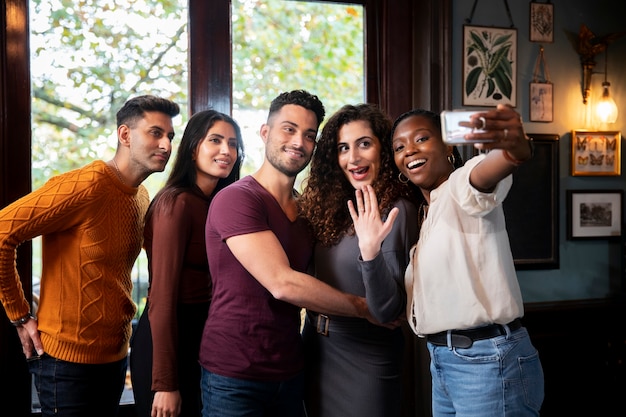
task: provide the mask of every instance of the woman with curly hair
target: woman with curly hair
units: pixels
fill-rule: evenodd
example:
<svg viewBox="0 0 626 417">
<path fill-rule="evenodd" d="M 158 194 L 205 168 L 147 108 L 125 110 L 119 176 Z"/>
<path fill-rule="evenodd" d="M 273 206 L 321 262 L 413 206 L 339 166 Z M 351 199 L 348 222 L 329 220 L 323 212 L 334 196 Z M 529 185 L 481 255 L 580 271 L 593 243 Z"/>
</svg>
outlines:
<svg viewBox="0 0 626 417">
<path fill-rule="evenodd" d="M 364 319 L 325 315 L 307 311 L 303 334 L 307 363 L 305 402 L 307 416 L 400 416 L 402 401 L 401 377 L 404 340 L 402 330 L 396 321 L 404 312 L 406 301 L 403 276 L 409 261 L 409 251 L 417 237 L 417 212 L 414 195 L 407 182 L 401 182 L 398 169 L 394 163 L 390 138 L 391 120 L 379 109 L 372 104 L 345 105 L 330 118 L 323 129 L 312 160 L 310 174 L 299 202 L 300 213 L 310 222 L 316 241 L 314 257 L 314 273 L 317 278 L 344 292 L 365 297 L 373 317 L 381 323 L 395 322 L 395 325 L 377 326 Z"/>
</svg>

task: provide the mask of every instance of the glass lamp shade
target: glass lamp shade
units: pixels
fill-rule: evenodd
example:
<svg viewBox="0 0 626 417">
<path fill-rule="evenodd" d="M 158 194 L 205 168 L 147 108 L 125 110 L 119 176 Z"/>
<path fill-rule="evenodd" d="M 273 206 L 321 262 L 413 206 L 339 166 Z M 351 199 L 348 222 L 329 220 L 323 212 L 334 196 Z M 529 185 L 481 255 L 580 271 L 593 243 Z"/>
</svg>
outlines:
<svg viewBox="0 0 626 417">
<path fill-rule="evenodd" d="M 618 115 L 618 110 L 617 106 L 615 102 L 611 97 L 609 93 L 609 89 L 610 83 L 605 81 L 602 85 L 603 87 L 603 91 L 602 96 L 596 107 L 596 113 L 600 120 L 604 123 L 615 123 Z"/>
</svg>

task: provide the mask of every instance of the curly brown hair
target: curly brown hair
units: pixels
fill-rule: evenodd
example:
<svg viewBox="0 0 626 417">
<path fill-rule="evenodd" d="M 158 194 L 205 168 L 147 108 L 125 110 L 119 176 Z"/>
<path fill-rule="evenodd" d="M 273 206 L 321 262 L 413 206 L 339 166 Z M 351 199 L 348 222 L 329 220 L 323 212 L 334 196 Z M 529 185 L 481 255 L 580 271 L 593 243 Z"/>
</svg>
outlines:
<svg viewBox="0 0 626 417">
<path fill-rule="evenodd" d="M 369 123 L 374 134 L 381 143 L 381 165 L 379 174 L 372 184 L 377 196 L 381 213 L 385 216 L 400 197 L 413 198 L 414 192 L 409 185 L 401 183 L 398 179 L 399 171 L 394 162 L 391 140 L 391 121 L 382 110 L 372 104 L 344 105 L 329 118 L 321 133 L 311 164 L 309 176 L 306 180 L 306 186 L 298 202 L 300 214 L 308 220 L 316 239 L 326 246 L 333 246 L 344 234 L 353 234 L 352 220 L 347 207 L 347 200 L 355 201 L 355 190 L 339 166 L 337 142 L 340 128 L 348 123 L 361 120 Z"/>
</svg>

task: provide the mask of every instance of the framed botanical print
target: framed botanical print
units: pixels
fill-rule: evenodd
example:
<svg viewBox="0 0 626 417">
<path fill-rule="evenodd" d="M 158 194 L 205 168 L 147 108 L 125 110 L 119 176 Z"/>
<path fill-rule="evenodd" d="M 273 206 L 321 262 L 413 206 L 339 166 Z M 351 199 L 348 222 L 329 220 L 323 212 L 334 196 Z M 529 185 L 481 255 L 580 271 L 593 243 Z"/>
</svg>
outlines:
<svg viewBox="0 0 626 417">
<path fill-rule="evenodd" d="M 571 176 L 619 176 L 621 173 L 621 134 L 617 131 L 602 131 L 574 130 L 572 133 L 571 153 L 572 157 L 571 162 Z"/>
<path fill-rule="evenodd" d="M 531 42 L 549 43 L 553 43 L 554 9 L 553 4 L 548 0 L 548 3 L 530 2 L 530 26 L 529 30 Z"/>
<path fill-rule="evenodd" d="M 516 107 L 517 49 L 517 29 L 513 28 L 487 27 L 464 25 L 463 36 L 463 61 L 462 94 L 464 106 L 494 106 L 498 104 L 509 104 Z"/>
</svg>

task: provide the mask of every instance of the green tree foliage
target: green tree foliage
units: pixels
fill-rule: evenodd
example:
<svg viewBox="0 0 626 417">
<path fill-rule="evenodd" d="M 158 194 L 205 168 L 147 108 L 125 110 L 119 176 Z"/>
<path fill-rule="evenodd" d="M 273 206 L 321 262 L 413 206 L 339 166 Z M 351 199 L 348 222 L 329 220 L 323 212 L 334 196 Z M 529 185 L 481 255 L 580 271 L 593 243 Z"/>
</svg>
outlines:
<svg viewBox="0 0 626 417">
<path fill-rule="evenodd" d="M 115 113 L 130 96 L 149 93 L 164 96 L 182 105 L 181 114 L 186 117 L 187 87 L 186 57 L 187 43 L 187 18 L 180 13 L 185 10 L 186 0 L 31 0 L 31 59 L 33 140 L 32 153 L 33 188 L 39 187 L 50 176 L 81 166 L 94 159 L 112 157 L 116 145 L 115 134 L 116 125 Z"/>
<path fill-rule="evenodd" d="M 232 32 L 233 42 L 233 112 L 246 135 L 246 158 L 243 172 L 253 172 L 263 160 L 263 145 L 258 136 L 258 128 L 264 119 L 271 100 L 282 92 L 295 89 L 305 89 L 319 96 L 325 105 L 327 117 L 346 103 L 355 104 L 364 101 L 365 80 L 364 71 L 364 24 L 363 7 L 339 3 L 274 0 L 233 0 Z M 306 173 L 298 175 L 298 189 Z"/>
<path fill-rule="evenodd" d="M 286 90 L 304 88 L 319 96 L 330 114 L 346 103 L 356 104 L 363 101 L 364 77 L 363 8 L 359 6 L 313 2 L 274 0 L 233 0 L 234 9 L 232 25 L 233 31 L 233 78 L 235 102 L 246 108 L 267 109 L 272 98 Z"/>
</svg>

